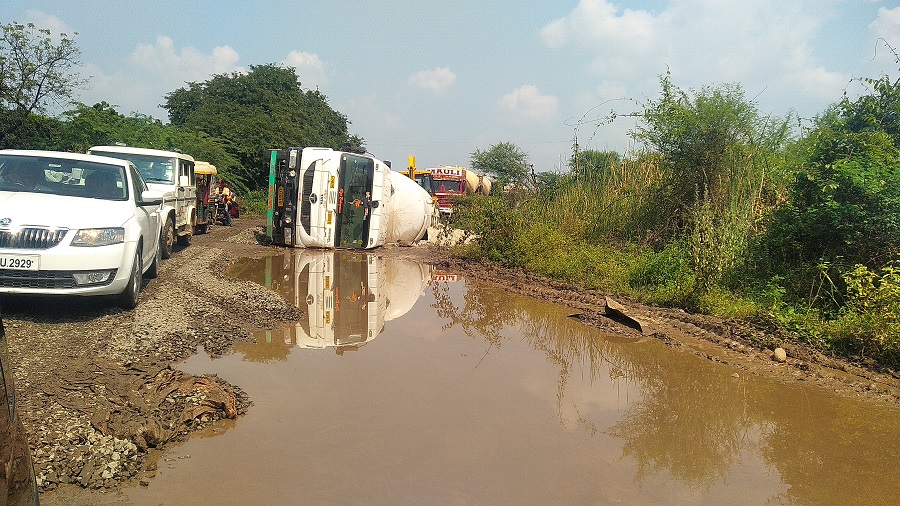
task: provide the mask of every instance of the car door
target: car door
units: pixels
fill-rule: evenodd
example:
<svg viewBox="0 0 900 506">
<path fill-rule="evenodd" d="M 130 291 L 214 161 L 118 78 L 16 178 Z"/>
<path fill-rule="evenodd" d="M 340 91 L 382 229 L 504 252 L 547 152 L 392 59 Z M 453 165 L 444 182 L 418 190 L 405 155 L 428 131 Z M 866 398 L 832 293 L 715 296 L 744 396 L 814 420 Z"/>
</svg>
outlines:
<svg viewBox="0 0 900 506">
<path fill-rule="evenodd" d="M 134 165 L 129 162 L 129 175 L 132 185 L 133 200 L 135 205 L 135 216 L 141 228 L 144 239 L 142 254 L 143 263 L 147 265 L 153 260 L 159 247 L 160 229 L 159 204 L 143 203 L 142 195 L 148 188 Z"/>
</svg>

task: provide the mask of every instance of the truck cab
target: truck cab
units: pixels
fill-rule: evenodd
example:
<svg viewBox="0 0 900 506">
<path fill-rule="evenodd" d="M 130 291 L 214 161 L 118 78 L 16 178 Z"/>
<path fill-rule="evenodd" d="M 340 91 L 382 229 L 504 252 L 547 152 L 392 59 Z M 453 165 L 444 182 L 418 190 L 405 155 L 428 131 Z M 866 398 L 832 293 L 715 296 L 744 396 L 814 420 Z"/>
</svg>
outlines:
<svg viewBox="0 0 900 506">
<path fill-rule="evenodd" d="M 456 166 L 441 166 L 429 169 L 432 177 L 433 194 L 437 200 L 439 210 L 442 217 L 448 217 L 452 214 L 454 201 L 460 196 L 468 194 L 466 175 L 466 169 Z"/>
<path fill-rule="evenodd" d="M 115 145 L 116 146 L 95 146 L 89 149 L 88 154 L 107 156 L 131 161 L 138 169 L 150 189 L 163 193 L 163 204 L 160 210 L 161 219 L 161 237 L 160 248 L 163 259 L 171 256 L 174 243 L 184 246 L 189 245 L 198 221 L 196 177 L 195 172 L 195 162 L 192 156 L 180 152 Z"/>
</svg>

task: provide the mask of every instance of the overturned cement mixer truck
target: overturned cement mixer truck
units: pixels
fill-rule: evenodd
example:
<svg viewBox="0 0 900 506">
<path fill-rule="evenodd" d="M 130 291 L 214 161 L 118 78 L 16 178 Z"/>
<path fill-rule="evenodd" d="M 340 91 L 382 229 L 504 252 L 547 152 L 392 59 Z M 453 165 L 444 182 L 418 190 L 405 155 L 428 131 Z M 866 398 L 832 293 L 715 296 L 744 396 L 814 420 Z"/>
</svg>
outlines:
<svg viewBox="0 0 900 506">
<path fill-rule="evenodd" d="M 296 148 L 270 150 L 270 194 L 267 232 L 275 244 L 295 247 L 365 249 L 375 248 L 388 243 L 411 243 L 424 238 L 436 212 L 434 202 L 428 192 L 402 174 L 391 170 L 389 162 L 384 162 L 369 155 L 361 148 L 341 151 L 320 147 Z"/>
</svg>

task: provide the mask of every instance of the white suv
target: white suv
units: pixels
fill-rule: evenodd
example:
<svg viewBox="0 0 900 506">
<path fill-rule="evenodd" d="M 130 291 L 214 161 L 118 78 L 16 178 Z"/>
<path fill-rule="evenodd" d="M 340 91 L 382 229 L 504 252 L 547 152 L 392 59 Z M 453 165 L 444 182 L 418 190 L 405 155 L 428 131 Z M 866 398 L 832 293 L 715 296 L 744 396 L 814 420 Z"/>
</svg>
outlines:
<svg viewBox="0 0 900 506">
<path fill-rule="evenodd" d="M 142 283 L 142 273 L 153 279 L 157 274 L 161 255 L 159 238 L 161 194 L 148 188 L 134 165 L 126 160 L 64 152 L 22 150 L 1 150 L 0 155 L 0 294 L 114 295 L 120 307 L 135 308 Z"/>
<path fill-rule="evenodd" d="M 189 155 L 180 152 L 122 146 L 95 146 L 87 150 L 89 154 L 113 157 L 128 160 L 135 164 L 150 189 L 162 192 L 164 200 L 161 213 L 164 220 L 161 224 L 161 242 L 162 258 L 166 259 L 170 257 L 175 241 L 182 246 L 188 246 L 194 233 L 198 217 L 194 159 Z"/>
</svg>

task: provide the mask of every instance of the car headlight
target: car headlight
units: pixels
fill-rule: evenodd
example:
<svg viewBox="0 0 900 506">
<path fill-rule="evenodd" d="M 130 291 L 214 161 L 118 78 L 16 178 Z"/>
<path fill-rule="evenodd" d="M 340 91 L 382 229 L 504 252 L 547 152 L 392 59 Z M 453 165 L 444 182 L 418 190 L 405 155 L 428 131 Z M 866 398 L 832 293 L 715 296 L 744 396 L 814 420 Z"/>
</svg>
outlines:
<svg viewBox="0 0 900 506">
<path fill-rule="evenodd" d="M 80 229 L 75 235 L 71 244 L 73 246 L 84 246 L 88 247 L 103 246 L 120 243 L 124 242 L 125 232 L 124 228 L 118 227 L 113 228 Z"/>
</svg>

